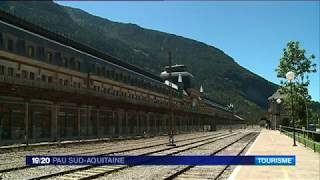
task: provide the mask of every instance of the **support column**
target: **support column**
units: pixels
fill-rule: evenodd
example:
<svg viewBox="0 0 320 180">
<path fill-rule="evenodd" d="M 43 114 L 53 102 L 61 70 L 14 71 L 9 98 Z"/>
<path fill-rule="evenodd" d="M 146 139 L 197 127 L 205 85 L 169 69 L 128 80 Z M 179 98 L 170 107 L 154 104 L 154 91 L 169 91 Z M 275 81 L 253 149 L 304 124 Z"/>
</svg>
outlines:
<svg viewBox="0 0 320 180">
<path fill-rule="evenodd" d="M 78 139 L 81 140 L 81 115 L 80 106 L 77 107 L 77 111 L 78 117 L 77 115 L 78 119 L 77 118 L 78 121 Z"/>
<path fill-rule="evenodd" d="M 115 135 L 115 131 L 117 123 L 115 120 L 115 113 L 113 108 L 112 111 L 112 121 L 111 125 L 112 125 L 110 129 L 112 131 L 110 133 L 113 138 Z"/>
<path fill-rule="evenodd" d="M 90 106 L 87 106 L 87 126 L 88 124 L 87 129 L 87 136 L 91 137 L 92 136 L 91 131 L 92 127 L 90 127 L 91 125 L 91 111 Z"/>
<path fill-rule="evenodd" d="M 118 127 L 118 131 L 117 136 L 121 136 L 123 133 L 123 126 L 122 128 L 123 124 L 122 126 L 123 122 L 123 111 L 119 110 L 117 112 L 117 120 L 118 122 L 117 123 Z"/>
<path fill-rule="evenodd" d="M 96 131 L 97 129 L 96 136 L 98 138 L 100 138 L 100 128 L 101 130 L 100 125 L 100 116 L 99 118 L 100 113 L 100 109 L 98 107 L 96 111 L 97 112 L 96 117 Z"/>
<path fill-rule="evenodd" d="M 140 127 L 139 129 L 140 125 L 140 121 L 139 123 L 140 119 L 140 118 L 139 114 L 140 115 L 139 111 L 135 111 L 136 120 L 135 133 L 134 131 L 135 135 L 139 135 L 140 133 Z"/>
<path fill-rule="evenodd" d="M 57 118 L 58 114 L 58 104 L 55 102 L 51 108 L 51 120 L 52 118 L 51 125 L 51 138 L 52 138 L 56 141 L 58 141 L 58 116 Z"/>
<path fill-rule="evenodd" d="M 123 133 L 126 137 L 129 133 L 128 128 L 128 115 L 126 110 L 124 110 L 124 120 L 125 124 L 124 129 L 124 133 Z"/>
<path fill-rule="evenodd" d="M 28 101 L 26 101 L 25 106 L 25 142 L 28 147 L 29 144 L 29 105 Z"/>
<path fill-rule="evenodd" d="M 147 129 L 146 127 L 148 135 L 150 132 L 150 113 L 148 112 L 146 113 L 147 117 L 146 116 L 147 120 L 146 118 L 147 122 L 147 126 L 146 124 Z"/>
<path fill-rule="evenodd" d="M 159 133 L 157 131 L 158 122 L 157 113 L 153 113 L 153 130 L 154 134 L 155 134 Z"/>
</svg>

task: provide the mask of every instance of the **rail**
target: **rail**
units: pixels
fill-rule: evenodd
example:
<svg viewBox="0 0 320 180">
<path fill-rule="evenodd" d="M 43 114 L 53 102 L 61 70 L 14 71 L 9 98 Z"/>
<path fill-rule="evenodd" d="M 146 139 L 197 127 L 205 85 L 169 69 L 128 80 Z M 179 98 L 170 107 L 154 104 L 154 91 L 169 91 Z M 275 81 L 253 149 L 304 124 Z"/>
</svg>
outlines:
<svg viewBox="0 0 320 180">
<path fill-rule="evenodd" d="M 280 133 L 284 133 L 286 135 L 290 137 L 293 137 L 293 131 L 295 128 L 296 134 L 296 138 L 298 142 L 302 143 L 306 147 L 313 149 L 314 152 L 319 152 L 320 154 L 320 141 L 319 143 L 320 137 L 320 133 L 318 132 L 307 130 L 296 128 L 289 127 L 285 126 L 280 126 Z"/>
</svg>

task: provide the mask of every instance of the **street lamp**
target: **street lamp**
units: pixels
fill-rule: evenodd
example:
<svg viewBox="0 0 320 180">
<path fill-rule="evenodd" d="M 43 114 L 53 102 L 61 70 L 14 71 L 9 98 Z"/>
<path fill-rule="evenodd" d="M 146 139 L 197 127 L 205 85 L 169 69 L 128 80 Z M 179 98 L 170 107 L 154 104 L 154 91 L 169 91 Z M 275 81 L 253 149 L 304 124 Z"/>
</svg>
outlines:
<svg viewBox="0 0 320 180">
<path fill-rule="evenodd" d="M 232 115 L 234 115 L 234 106 L 231 102 L 229 106 L 228 106 L 231 111 L 232 111 Z M 232 132 L 232 126 L 231 117 L 229 123 L 230 121 L 229 125 L 230 123 L 230 130 L 228 131 Z"/>
<path fill-rule="evenodd" d="M 279 120 L 281 120 L 280 116 L 281 118 L 281 112 L 280 105 L 282 102 L 282 101 L 279 97 L 276 101 L 277 103 L 279 108 L 278 109 L 279 116 Z M 277 130 L 277 119 L 276 117 L 275 124 L 275 130 Z"/>
<path fill-rule="evenodd" d="M 293 96 L 292 87 L 292 80 L 294 80 L 295 76 L 294 72 L 290 71 L 286 73 L 286 79 L 289 80 L 290 84 L 290 88 L 291 102 L 291 115 L 293 130 L 293 146 L 296 146 L 295 133 L 295 120 L 293 116 L 293 98 L 292 94 Z"/>
<path fill-rule="evenodd" d="M 203 91 L 204 93 L 203 88 L 201 84 L 200 88 L 199 92 L 200 92 L 199 100 L 201 100 L 201 96 L 203 96 Z"/>
</svg>

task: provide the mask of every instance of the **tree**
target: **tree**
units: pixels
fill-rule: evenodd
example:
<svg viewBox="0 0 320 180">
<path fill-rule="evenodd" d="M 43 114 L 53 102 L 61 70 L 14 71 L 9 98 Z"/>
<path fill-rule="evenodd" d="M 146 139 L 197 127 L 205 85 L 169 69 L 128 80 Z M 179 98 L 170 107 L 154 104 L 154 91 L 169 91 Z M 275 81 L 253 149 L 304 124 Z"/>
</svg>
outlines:
<svg viewBox="0 0 320 180">
<path fill-rule="evenodd" d="M 291 103 L 290 99 L 293 98 L 294 102 L 293 109 L 294 114 L 294 118 L 296 118 L 298 125 L 302 126 L 306 124 L 307 115 L 312 113 L 306 111 L 307 107 L 311 104 L 311 97 L 308 93 L 308 86 L 310 82 L 309 77 L 310 73 L 316 73 L 316 64 L 312 61 L 316 58 L 313 54 L 308 57 L 306 55 L 306 51 L 299 47 L 299 41 L 289 41 L 286 48 L 283 49 L 283 54 L 281 58 L 278 66 L 276 69 L 277 77 L 281 79 L 280 84 L 281 84 L 280 93 L 284 95 L 284 105 L 286 110 L 291 110 Z M 291 98 L 290 87 L 290 82 L 287 81 L 285 74 L 290 71 L 295 72 L 295 79 L 292 83 L 292 89 L 293 93 Z"/>
</svg>

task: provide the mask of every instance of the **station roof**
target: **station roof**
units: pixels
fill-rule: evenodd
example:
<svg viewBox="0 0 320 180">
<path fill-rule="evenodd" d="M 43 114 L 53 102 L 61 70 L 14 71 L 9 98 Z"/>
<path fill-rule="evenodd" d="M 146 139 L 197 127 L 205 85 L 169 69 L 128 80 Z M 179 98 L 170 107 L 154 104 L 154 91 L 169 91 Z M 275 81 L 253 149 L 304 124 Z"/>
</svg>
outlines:
<svg viewBox="0 0 320 180">
<path fill-rule="evenodd" d="M 279 92 L 281 91 L 278 89 L 274 94 L 269 97 L 268 98 L 269 102 L 271 100 L 275 100 L 280 98 L 281 99 L 285 96 Z"/>
<path fill-rule="evenodd" d="M 66 37 L 60 34 L 51 31 L 45 28 L 38 25 L 32 23 L 21 18 L 1 10 L 0 11 L 0 20 L 18 27 L 28 31 L 39 35 L 68 46 L 86 53 L 90 54 L 94 56 L 113 63 L 144 75 L 148 77 L 158 81 L 163 81 L 160 77 L 153 74 L 144 70 L 141 68 L 131 64 L 125 62 L 119 59 L 94 48 L 90 46 L 86 45 L 81 42 Z"/>
</svg>

